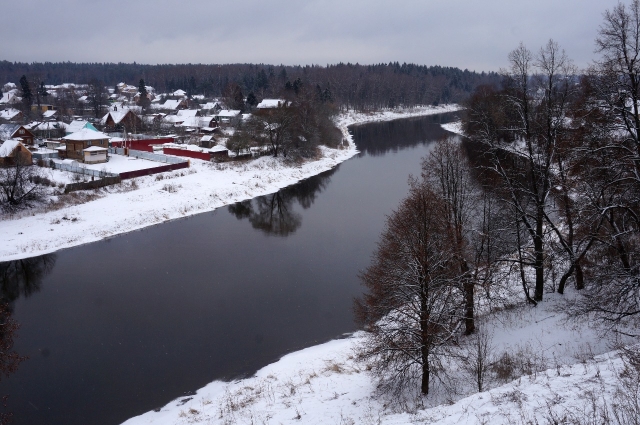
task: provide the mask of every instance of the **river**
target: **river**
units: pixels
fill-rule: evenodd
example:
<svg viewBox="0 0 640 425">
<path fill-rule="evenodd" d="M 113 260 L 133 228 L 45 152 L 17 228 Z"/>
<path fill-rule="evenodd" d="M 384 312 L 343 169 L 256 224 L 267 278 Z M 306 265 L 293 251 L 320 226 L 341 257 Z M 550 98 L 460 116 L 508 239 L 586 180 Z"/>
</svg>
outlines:
<svg viewBox="0 0 640 425">
<path fill-rule="evenodd" d="M 14 424 L 116 424 L 194 391 L 213 380 L 245 377 L 289 352 L 339 337 L 356 329 L 352 311 L 353 299 L 363 293 L 357 274 L 367 266 L 387 216 L 407 192 L 408 174 L 419 174 L 421 158 L 428 153 L 434 141 L 448 134 L 439 125 L 454 119 L 455 113 L 364 125 L 350 129 L 361 153 L 334 169 L 269 195 L 213 211 L 40 257 L 0 264 L 0 295 L 8 307 L 0 315 L 21 325 L 14 335 L 14 351 L 29 358 L 21 363 L 16 371 L 0 380 L 0 395 L 8 395 L 6 411 L 14 412 Z M 13 335 L 0 331 L 0 343 L 7 342 Z"/>
</svg>

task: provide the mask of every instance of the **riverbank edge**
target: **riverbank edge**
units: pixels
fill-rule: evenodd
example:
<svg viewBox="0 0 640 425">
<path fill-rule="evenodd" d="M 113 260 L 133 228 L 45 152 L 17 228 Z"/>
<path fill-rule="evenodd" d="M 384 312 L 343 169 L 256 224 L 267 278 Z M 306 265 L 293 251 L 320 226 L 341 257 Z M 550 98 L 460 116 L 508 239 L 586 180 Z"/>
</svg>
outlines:
<svg viewBox="0 0 640 425">
<path fill-rule="evenodd" d="M 171 221 L 209 212 L 242 201 L 271 194 L 305 179 L 332 169 L 359 153 L 347 128 L 355 125 L 455 112 L 463 109 L 458 104 L 437 106 L 426 106 L 407 109 L 385 110 L 367 113 L 349 111 L 340 114 L 333 119 L 348 144 L 344 149 L 333 149 L 322 147 L 322 158 L 296 166 L 284 165 L 281 159 L 267 159 L 261 158 L 254 160 L 242 172 L 227 168 L 226 180 L 216 187 L 204 187 L 199 191 L 200 183 L 191 175 L 191 182 L 186 180 L 182 183 L 192 185 L 180 201 L 173 199 L 171 205 L 162 203 L 157 208 L 143 209 L 149 205 L 148 198 L 141 193 L 137 198 L 135 191 L 124 193 L 108 193 L 93 201 L 60 209 L 52 212 L 40 212 L 0 221 L 0 262 L 17 260 L 56 252 L 61 250 L 95 242 Z M 160 183 L 154 182 L 153 177 L 139 178 L 146 184 L 145 189 L 156 197 Z M 207 190 L 215 190 L 218 194 L 207 202 L 194 204 L 192 200 L 206 195 Z M 193 163 L 200 172 L 215 173 L 219 171 L 205 168 L 196 159 Z M 115 211 L 111 208 L 119 202 L 131 208 Z M 99 211 L 109 211 L 108 217 L 98 216 Z M 185 176 L 171 180 L 179 183 Z M 263 171 L 268 177 L 261 179 Z M 54 237 L 53 230 L 60 230 Z M 269 180 L 268 184 L 264 184 L 263 180 Z M 165 205 L 171 207 L 167 212 Z M 144 218 L 135 218 L 136 214 Z"/>
</svg>

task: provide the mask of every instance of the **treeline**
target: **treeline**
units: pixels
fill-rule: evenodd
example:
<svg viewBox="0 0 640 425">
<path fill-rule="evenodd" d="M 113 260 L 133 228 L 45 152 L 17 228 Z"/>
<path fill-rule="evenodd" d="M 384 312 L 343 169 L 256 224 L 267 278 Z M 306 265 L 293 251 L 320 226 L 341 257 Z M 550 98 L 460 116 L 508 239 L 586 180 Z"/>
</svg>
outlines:
<svg viewBox="0 0 640 425">
<path fill-rule="evenodd" d="M 370 65 L 351 64 L 292 66 L 256 64 L 227 64 L 223 65 L 187 64 L 173 65 L 169 64 L 151 65 L 119 63 L 83 63 L 61 62 L 27 63 L 0 61 L 0 81 L 17 83 L 23 74 L 31 81 L 42 81 L 48 85 L 67 83 L 87 84 L 91 81 L 100 81 L 109 86 L 122 82 L 133 84 L 141 79 L 161 93 L 183 89 L 189 94 L 203 94 L 208 97 L 222 96 L 229 84 L 238 84 L 244 94 L 253 93 L 260 98 L 277 96 L 287 82 L 299 80 L 307 86 L 317 86 L 331 95 L 331 99 L 342 108 L 365 110 L 392 107 L 461 102 L 479 85 L 494 83 L 500 79 L 496 73 L 479 73 L 452 67 L 430 66 L 394 63 Z"/>
<path fill-rule="evenodd" d="M 635 62 L 640 53 L 640 2 L 633 0 L 629 8 L 621 4 L 606 13 L 596 43 L 601 57 L 580 76 L 566 53 L 552 40 L 533 53 L 522 44 L 509 54 L 509 64 L 498 85 L 480 85 L 466 103 L 467 109 L 462 126 L 479 155 L 473 163 L 466 160 L 459 145 L 450 140 L 441 142 L 424 162 L 421 176 L 411 180 L 410 194 L 390 216 L 371 266 L 361 276 L 369 292 L 357 304 L 357 312 L 369 333 L 360 355 L 371 362 L 383 387 L 400 392 L 418 383 L 421 393 L 428 394 L 436 375 L 441 381 L 462 337 L 482 330 L 476 321 L 478 304 L 487 309 L 496 303 L 513 302 L 513 289 L 519 289 L 523 301 L 535 307 L 550 292 L 564 294 L 572 288 L 578 293 L 566 301 L 567 316 L 583 323 L 595 319 L 609 332 L 637 337 L 640 320 L 640 72 Z M 474 374 L 481 392 L 484 373 L 475 358 Z"/>
</svg>

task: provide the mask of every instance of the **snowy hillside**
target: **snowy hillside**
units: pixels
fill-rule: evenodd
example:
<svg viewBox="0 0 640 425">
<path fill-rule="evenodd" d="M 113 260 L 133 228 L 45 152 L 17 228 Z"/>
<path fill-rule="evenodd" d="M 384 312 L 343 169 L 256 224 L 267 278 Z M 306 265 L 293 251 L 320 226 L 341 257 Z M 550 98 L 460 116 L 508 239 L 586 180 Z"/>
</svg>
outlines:
<svg viewBox="0 0 640 425">
<path fill-rule="evenodd" d="M 446 385 L 436 385 L 434 393 L 421 400 L 422 406 L 409 403 L 402 407 L 381 396 L 376 395 L 376 384 L 366 365 L 355 360 L 356 348 L 363 340 L 363 332 L 287 355 L 279 361 L 260 370 L 253 377 L 228 383 L 214 382 L 197 391 L 196 395 L 177 399 L 158 410 L 128 420 L 125 425 L 158 424 L 293 424 L 297 423 L 312 424 L 546 424 L 549 417 L 575 419 L 579 423 L 606 405 L 610 409 L 628 393 L 619 377 L 624 371 L 624 364 L 618 352 L 611 350 L 611 341 L 600 337 L 593 328 L 569 322 L 561 311 L 565 300 L 557 294 L 547 294 L 547 300 L 535 308 L 522 304 L 514 308 L 503 310 L 484 318 L 483 329 L 490 329 L 491 361 L 494 365 L 486 379 L 490 390 L 476 394 L 472 377 L 464 369 L 464 362 L 454 364 Z M 470 342 L 460 340 L 460 353 L 464 355 Z"/>
</svg>

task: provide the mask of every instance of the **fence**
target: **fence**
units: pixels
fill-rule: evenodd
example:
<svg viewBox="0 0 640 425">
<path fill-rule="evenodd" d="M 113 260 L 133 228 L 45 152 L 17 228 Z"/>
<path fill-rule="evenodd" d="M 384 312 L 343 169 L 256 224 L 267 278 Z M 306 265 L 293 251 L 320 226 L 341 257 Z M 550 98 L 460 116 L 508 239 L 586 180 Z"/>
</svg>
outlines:
<svg viewBox="0 0 640 425">
<path fill-rule="evenodd" d="M 115 177 L 105 177 L 101 179 L 87 182 L 80 182 L 68 184 L 65 187 L 65 193 L 81 190 L 95 189 L 119 183 L 122 181 L 120 175 Z"/>
<path fill-rule="evenodd" d="M 189 161 L 183 161 L 179 163 L 170 164 L 153 168 L 137 170 L 128 172 L 124 172 L 119 174 L 122 179 L 127 179 L 149 175 L 163 172 L 176 170 L 178 169 L 189 168 L 190 164 Z"/>
<path fill-rule="evenodd" d="M 71 164 L 53 161 L 50 159 L 43 159 L 44 164 L 54 169 L 62 170 L 71 172 L 100 178 L 109 177 L 117 177 L 118 174 L 105 171 L 89 169 L 81 166 L 76 166 Z"/>
<path fill-rule="evenodd" d="M 209 152 L 204 152 L 194 151 L 186 149 L 164 147 L 162 151 L 166 154 L 179 156 L 191 158 L 200 159 L 207 161 L 211 160 L 212 156 Z"/>
<path fill-rule="evenodd" d="M 145 159 L 157 162 L 161 162 L 171 164 L 178 164 L 187 162 L 189 161 L 184 159 L 166 155 L 134 150 L 129 150 L 129 156 L 137 158 Z"/>
</svg>

